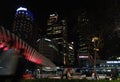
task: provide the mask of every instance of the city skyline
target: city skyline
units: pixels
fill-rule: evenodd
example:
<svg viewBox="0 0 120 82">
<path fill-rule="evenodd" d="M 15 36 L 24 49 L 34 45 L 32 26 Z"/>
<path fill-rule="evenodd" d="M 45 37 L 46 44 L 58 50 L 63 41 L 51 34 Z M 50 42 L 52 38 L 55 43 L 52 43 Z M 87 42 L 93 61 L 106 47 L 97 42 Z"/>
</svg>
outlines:
<svg viewBox="0 0 120 82">
<path fill-rule="evenodd" d="M 94 1 L 95 2 L 88 0 L 81 0 L 80 2 L 76 1 L 62 1 L 64 0 L 58 1 L 53 1 L 55 0 L 49 1 L 40 1 L 36 0 L 36 1 L 31 0 L 27 1 L 11 0 L 13 1 L 1 1 L 2 6 L 1 4 L 0 8 L 2 11 L 0 14 L 0 24 L 4 26 L 6 28 L 10 28 L 12 27 L 15 14 L 17 8 L 21 5 L 25 6 L 29 10 L 33 13 L 35 19 L 34 21 L 38 27 L 42 29 L 43 31 L 46 30 L 47 22 L 48 17 L 51 12 L 58 12 L 58 13 L 62 19 L 63 18 L 66 17 L 68 21 L 68 28 L 70 36 L 69 39 L 74 38 L 75 35 L 73 34 L 71 34 L 73 29 L 74 29 L 76 25 L 75 21 L 73 21 L 73 18 L 75 18 L 74 14 L 79 14 L 78 13 L 79 11 L 81 12 L 82 10 L 86 11 L 90 20 L 92 27 L 90 33 L 94 34 L 93 35 L 97 33 L 101 35 L 104 40 L 105 45 L 104 48 L 104 54 L 108 54 L 112 55 L 113 54 L 117 54 L 117 56 L 120 52 L 119 53 L 120 44 L 118 40 L 119 40 L 119 37 L 112 34 L 116 34 L 114 30 L 117 26 L 115 24 L 117 17 L 119 20 L 119 16 L 118 16 L 120 12 L 119 13 L 120 8 L 119 3 L 120 3 L 118 0 L 114 1 L 115 0 Z M 117 36 L 119 33 L 119 31 L 116 32 L 118 32 Z M 86 32 L 85 32 L 86 34 L 88 33 Z M 7 5 L 8 7 L 5 6 Z M 112 48 L 114 47 L 115 49 Z M 77 10 L 77 13 L 76 12 Z M 118 22 L 119 24 L 119 21 Z"/>
<path fill-rule="evenodd" d="M 105 1 L 94 1 L 84 0 L 80 0 L 80 2 L 76 1 L 63 1 L 65 0 L 57 1 L 53 0 L 49 1 L 43 0 L 45 1 L 40 0 L 42 1 L 36 0 L 37 1 L 28 0 L 30 1 L 17 0 L 7 1 L 7 4 L 6 1 L 4 1 L 6 0 L 2 1 L 1 2 L 2 5 L 0 7 L 3 12 L 2 11 L 0 15 L 1 17 L 1 23 L 6 24 L 4 23 L 5 21 L 9 23 L 9 20 L 13 20 L 14 18 L 15 13 L 17 8 L 21 5 L 24 6 L 33 13 L 35 20 L 36 23 L 38 23 L 38 25 L 42 27 L 43 24 L 43 26 L 47 23 L 46 21 L 48 18 L 50 13 L 53 12 L 59 12 L 57 13 L 61 16 L 59 17 L 69 17 L 73 12 L 75 13 L 77 13 L 73 11 L 77 10 L 75 11 L 82 11 L 80 10 L 84 9 L 89 12 L 94 14 L 91 15 L 94 15 L 94 19 L 96 17 L 95 15 L 99 14 L 103 15 L 101 14 L 102 12 L 100 11 L 105 11 L 106 8 L 107 10 L 110 5 L 115 1 L 112 1 L 112 0 L 107 3 L 107 0 Z M 8 7 L 5 6 L 7 5 Z M 105 8 L 104 10 L 104 6 Z"/>
</svg>

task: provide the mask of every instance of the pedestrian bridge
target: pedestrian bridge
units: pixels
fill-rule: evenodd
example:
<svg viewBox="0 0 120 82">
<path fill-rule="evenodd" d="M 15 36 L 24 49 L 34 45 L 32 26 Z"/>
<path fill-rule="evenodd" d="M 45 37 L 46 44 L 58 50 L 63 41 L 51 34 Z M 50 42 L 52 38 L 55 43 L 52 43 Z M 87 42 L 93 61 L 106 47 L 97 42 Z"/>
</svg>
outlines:
<svg viewBox="0 0 120 82">
<path fill-rule="evenodd" d="M 51 67 L 55 66 L 55 64 L 47 58 L 38 52 L 24 41 L 16 35 L 8 30 L 9 29 L 6 29 L 2 26 L 0 26 L 0 48 L 4 47 L 5 43 L 5 41 L 7 41 L 11 40 L 15 41 L 15 45 L 14 46 L 16 50 L 22 48 L 24 48 L 26 57 L 27 59 L 37 64 L 45 66 L 50 66 Z"/>
</svg>

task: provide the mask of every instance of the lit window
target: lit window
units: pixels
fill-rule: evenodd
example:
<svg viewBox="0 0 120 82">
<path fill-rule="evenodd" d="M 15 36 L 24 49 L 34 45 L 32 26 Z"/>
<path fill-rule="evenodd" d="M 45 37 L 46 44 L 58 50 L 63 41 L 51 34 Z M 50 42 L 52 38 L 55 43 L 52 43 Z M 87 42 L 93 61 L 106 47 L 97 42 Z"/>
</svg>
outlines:
<svg viewBox="0 0 120 82">
<path fill-rule="evenodd" d="M 23 14 L 25 13 L 23 12 L 22 12 Z"/>
</svg>

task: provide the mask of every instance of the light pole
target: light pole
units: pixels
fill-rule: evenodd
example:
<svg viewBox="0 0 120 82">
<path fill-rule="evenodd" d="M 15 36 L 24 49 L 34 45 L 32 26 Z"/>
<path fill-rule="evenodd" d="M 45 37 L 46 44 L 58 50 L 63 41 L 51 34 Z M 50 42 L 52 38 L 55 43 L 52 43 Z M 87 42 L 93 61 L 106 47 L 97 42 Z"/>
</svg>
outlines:
<svg viewBox="0 0 120 82">
<path fill-rule="evenodd" d="M 66 51 L 66 44 L 64 40 L 63 49 L 63 58 L 64 56 L 63 62 L 66 67 L 67 62 L 66 57 L 67 56 Z"/>
<path fill-rule="evenodd" d="M 96 71 L 96 60 L 97 52 L 99 51 L 98 46 L 99 41 L 98 43 L 99 39 L 99 37 L 94 37 L 93 36 L 92 41 L 94 44 L 94 70 L 95 76 L 97 74 Z"/>
</svg>

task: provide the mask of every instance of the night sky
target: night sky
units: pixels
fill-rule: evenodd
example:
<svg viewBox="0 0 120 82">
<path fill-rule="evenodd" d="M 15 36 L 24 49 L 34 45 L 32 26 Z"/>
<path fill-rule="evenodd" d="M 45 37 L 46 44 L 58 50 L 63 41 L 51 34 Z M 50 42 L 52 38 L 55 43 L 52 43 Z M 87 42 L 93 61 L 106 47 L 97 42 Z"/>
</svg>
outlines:
<svg viewBox="0 0 120 82">
<path fill-rule="evenodd" d="M 34 17 L 34 21 L 39 28 L 45 29 L 46 27 L 46 22 L 48 18 L 50 12 L 58 12 L 59 16 L 62 18 L 67 17 L 68 20 L 70 25 L 69 30 L 73 30 L 72 29 L 74 25 L 74 21 L 68 17 L 71 17 L 75 15 L 73 13 L 77 14 L 73 11 L 80 11 L 83 9 L 85 9 L 87 11 L 91 18 L 93 22 L 93 28 L 90 28 L 94 30 L 92 33 L 94 34 L 94 31 L 98 32 L 102 34 L 102 39 L 103 37 L 105 45 L 104 48 L 104 53 L 109 54 L 119 54 L 120 52 L 120 46 L 119 37 L 117 37 L 117 38 L 113 36 L 112 32 L 115 28 L 114 23 L 115 19 L 116 19 L 120 12 L 120 0 L 0 0 L 0 24 L 4 26 L 6 28 L 11 28 L 13 23 L 14 18 L 16 10 L 20 5 L 24 5 L 28 10 L 32 12 Z M 115 48 L 116 46 L 117 50 Z M 72 37 L 74 37 L 73 35 Z"/>
<path fill-rule="evenodd" d="M 107 18 L 111 18 L 108 16 L 114 15 L 110 13 L 113 11 L 113 13 L 116 6 L 115 7 L 116 2 L 118 5 L 120 1 L 118 0 L 1 0 L 0 3 L 0 11 L 1 9 L 0 16 L 0 24 L 6 26 L 10 26 L 12 24 L 16 10 L 20 5 L 24 5 L 24 6 L 29 9 L 28 10 L 32 12 L 34 16 L 34 20 L 37 24 L 38 26 L 42 27 L 42 28 L 46 26 L 46 21 L 48 18 L 49 13 L 52 12 L 58 12 L 60 18 L 61 17 L 68 17 L 68 20 L 70 15 L 71 17 L 71 13 L 73 13 L 76 9 L 76 11 L 80 11 L 82 9 L 86 9 L 87 12 L 91 14 L 91 15 L 94 19 L 94 21 L 98 21 L 99 23 L 100 24 L 106 22 L 110 22 L 108 21 L 109 19 Z M 73 14 L 72 15 L 73 17 Z"/>
<path fill-rule="evenodd" d="M 50 12 L 59 12 L 57 13 L 61 16 L 60 17 L 64 16 L 68 16 L 72 13 L 70 12 L 74 10 L 78 10 L 78 11 L 83 8 L 85 8 L 91 12 L 96 13 L 100 4 L 100 6 L 105 6 L 106 4 L 106 3 L 104 0 L 105 4 L 101 2 L 103 1 L 99 0 L 95 1 L 97 2 L 90 0 L 1 0 L 0 3 L 0 11 L 1 9 L 0 16 L 0 22 L 1 24 L 6 26 L 6 24 L 11 24 L 12 20 L 13 21 L 16 9 L 21 5 L 23 5 L 27 7 L 29 11 L 30 10 L 33 14 L 35 19 L 36 24 L 37 22 L 39 26 L 44 26 L 46 22 L 46 19 L 49 17 L 47 17 Z"/>
</svg>

